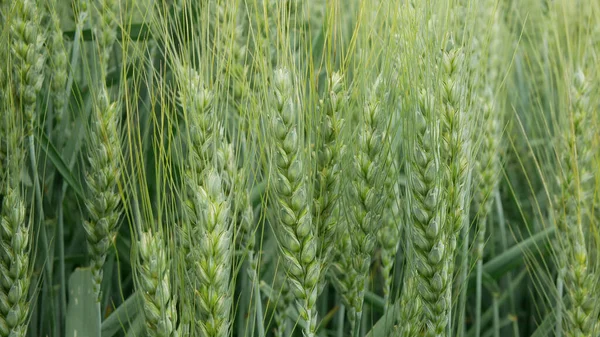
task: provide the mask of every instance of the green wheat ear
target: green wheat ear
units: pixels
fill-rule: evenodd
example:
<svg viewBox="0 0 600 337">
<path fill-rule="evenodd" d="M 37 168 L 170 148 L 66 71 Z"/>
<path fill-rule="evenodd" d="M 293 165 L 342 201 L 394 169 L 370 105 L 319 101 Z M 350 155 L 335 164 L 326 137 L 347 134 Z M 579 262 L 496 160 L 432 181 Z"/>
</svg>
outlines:
<svg viewBox="0 0 600 337">
<path fill-rule="evenodd" d="M 36 113 L 36 101 L 44 80 L 43 68 L 45 59 L 43 52 L 44 36 L 39 25 L 40 19 L 40 15 L 35 1 L 29 0 L 20 0 L 14 2 L 15 12 L 10 22 L 11 53 L 12 57 L 11 61 L 16 78 L 16 91 L 22 110 L 23 116 L 23 120 L 26 126 L 25 134 L 30 135 L 33 131 L 34 124 L 37 118 Z"/>
<path fill-rule="evenodd" d="M 317 169 L 314 187 L 313 212 L 313 219 L 318 229 L 319 245 L 318 250 L 322 260 L 321 274 L 326 275 L 333 260 L 333 250 L 338 240 L 342 227 L 339 212 L 340 188 L 342 164 L 342 154 L 344 150 L 341 137 L 344 124 L 342 117 L 346 109 L 347 94 L 343 84 L 344 79 L 340 73 L 335 72 L 330 75 L 327 93 L 321 108 L 323 115 L 320 132 L 321 144 L 317 152 Z M 326 284 L 326 278 L 322 277 L 320 284 L 320 292 Z"/>
<path fill-rule="evenodd" d="M 51 80 L 50 87 L 52 102 L 52 107 L 55 120 L 55 127 L 61 128 L 64 115 L 64 111 L 67 101 L 66 85 L 68 73 L 68 65 L 67 54 L 64 42 L 62 29 L 57 11 L 57 0 L 53 0 L 48 6 L 48 10 L 50 15 L 50 25 L 49 42 L 47 45 L 47 52 L 49 55 L 49 75 Z"/>
<path fill-rule="evenodd" d="M 0 174 L 0 192 L 3 196 L 0 218 L 0 336 L 26 337 L 29 316 L 30 256 L 31 252 L 29 226 L 30 219 L 26 213 L 26 206 L 21 192 L 23 187 L 20 176 L 24 165 L 25 150 L 24 143 L 26 136 L 31 142 L 35 124 L 37 120 L 36 111 L 37 97 L 42 86 L 44 57 L 42 53 L 44 39 L 41 30 L 37 5 L 34 1 L 14 1 L 11 16 L 8 26 L 9 32 L 10 63 L 14 81 L 11 85 L 8 79 L 8 66 L 0 69 L 0 95 L 1 129 L 0 140 L 2 163 Z M 8 95 L 13 94 L 15 99 L 11 102 Z M 0 56 L 9 57 L 1 51 Z"/>
<path fill-rule="evenodd" d="M 301 146 L 302 139 L 298 132 L 297 110 L 292 75 L 288 69 L 277 69 L 274 74 L 274 81 L 270 108 L 272 115 L 274 176 L 273 181 L 273 194 L 278 211 L 275 227 L 275 231 L 289 278 L 290 288 L 297 300 L 297 305 L 300 317 L 308 324 L 304 332 L 306 336 L 314 336 L 316 332 L 317 315 L 316 304 L 321 265 L 317 255 L 318 242 L 316 230 L 313 226 L 304 163 L 303 152 Z"/>
<path fill-rule="evenodd" d="M 585 336 L 592 335 L 598 311 L 597 306 L 588 295 L 598 289 L 594 282 L 595 275 L 591 271 L 586 239 L 587 227 L 591 225 L 587 214 L 590 204 L 586 201 L 591 199 L 594 192 L 594 154 L 592 148 L 593 138 L 596 133 L 593 126 L 592 113 L 593 109 L 590 103 L 590 86 L 582 71 L 575 73 L 574 79 L 569 91 L 569 101 L 566 126 L 560 139 L 563 166 L 562 173 L 559 177 L 560 193 L 556 203 L 558 212 L 557 227 L 566 236 L 559 239 L 562 252 L 559 256 L 559 263 L 565 276 L 565 282 L 570 302 L 566 308 L 567 322 L 564 332 L 569 336 Z"/>
<path fill-rule="evenodd" d="M 0 215 L 0 336 L 15 336 L 24 337 L 27 333 L 29 306 L 30 266 L 29 258 L 31 249 L 30 244 L 29 221 L 26 214 L 26 206 L 21 195 L 21 187 L 20 174 L 24 160 L 23 133 L 23 127 L 20 127 L 20 120 L 15 112 L 3 116 L 7 124 L 6 128 L 7 162 L 6 171 L 1 173 L 5 176 L 5 185 L 2 190 L 3 198 Z"/>
<path fill-rule="evenodd" d="M 139 283 L 143 298 L 144 303 L 143 308 L 146 321 L 146 330 L 149 336 L 154 337 L 167 337 L 176 336 L 176 328 L 177 318 L 176 301 L 173 297 L 173 291 L 171 286 L 170 261 L 167 255 L 164 236 L 159 233 L 143 232 L 140 239 L 138 248 L 139 262 Z"/>
<path fill-rule="evenodd" d="M 184 292 L 190 295 L 190 299 L 183 301 L 188 305 L 182 315 L 182 324 L 192 326 L 203 336 L 227 336 L 230 330 L 234 283 L 232 276 L 234 244 L 231 198 L 226 193 L 228 181 L 232 179 L 224 170 L 227 163 L 222 161 L 227 157 L 219 158 L 219 154 L 227 154 L 229 145 L 226 141 L 224 131 L 216 121 L 215 106 L 212 92 L 205 88 L 200 74 L 191 68 L 178 65 L 177 71 L 181 103 L 184 107 L 188 132 L 188 155 L 184 164 L 185 201 L 184 214 L 186 222 L 184 233 L 186 240 L 184 245 L 186 269 L 192 277 L 191 284 L 185 286 Z"/>
<path fill-rule="evenodd" d="M 88 157 L 90 168 L 87 173 L 86 180 L 89 190 L 89 197 L 85 202 L 90 218 L 83 223 L 87 236 L 87 244 L 91 257 L 91 267 L 94 279 L 94 290 L 100 301 L 100 288 L 103 276 L 103 267 L 109 248 L 114 242 L 117 232 L 117 226 L 120 214 L 119 205 L 121 200 L 117 189 L 121 175 L 121 167 L 120 163 L 121 153 L 120 135 L 118 129 L 118 105 L 114 102 L 109 102 L 108 94 L 104 86 L 98 96 L 92 112 L 94 116 L 88 138 L 88 147 L 90 152 Z"/>
<path fill-rule="evenodd" d="M 420 301 L 422 311 L 417 315 L 412 315 L 413 321 L 408 323 L 412 330 L 427 327 L 426 336 L 443 336 L 447 321 L 447 313 L 450 306 L 447 289 L 450 281 L 447 261 L 448 247 L 447 233 L 444 227 L 446 216 L 446 206 L 443 199 L 444 181 L 444 172 L 439 160 L 440 156 L 437 145 L 439 141 L 439 128 L 436 118 L 436 102 L 434 96 L 426 90 L 421 90 L 418 95 L 416 105 L 412 107 L 413 121 L 415 126 L 411 146 L 407 150 L 409 154 L 407 166 L 408 184 L 407 192 L 408 218 L 407 228 L 410 239 L 410 254 L 414 261 L 415 273 L 414 289 L 405 289 L 404 297 L 416 294 Z M 405 281 L 413 275 L 407 275 Z M 424 322 L 419 321 L 424 318 Z"/>
<path fill-rule="evenodd" d="M 30 283 L 29 266 L 29 226 L 26 222 L 25 205 L 17 189 L 9 187 L 4 198 L 2 207 L 1 230 L 0 238 L 2 245 L 0 252 L 0 273 L 2 277 L 0 284 L 1 291 L 0 312 L 0 336 L 26 336 L 29 306 L 28 293 Z"/>
</svg>

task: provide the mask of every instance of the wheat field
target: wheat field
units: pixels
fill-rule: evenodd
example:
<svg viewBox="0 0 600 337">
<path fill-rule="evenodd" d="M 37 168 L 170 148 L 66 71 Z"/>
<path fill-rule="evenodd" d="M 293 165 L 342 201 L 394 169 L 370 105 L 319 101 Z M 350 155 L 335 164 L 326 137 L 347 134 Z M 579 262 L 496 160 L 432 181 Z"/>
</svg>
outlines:
<svg viewBox="0 0 600 337">
<path fill-rule="evenodd" d="M 600 0 L 0 0 L 0 337 L 130 337 L 414 337 L 600 337 Z"/>
</svg>

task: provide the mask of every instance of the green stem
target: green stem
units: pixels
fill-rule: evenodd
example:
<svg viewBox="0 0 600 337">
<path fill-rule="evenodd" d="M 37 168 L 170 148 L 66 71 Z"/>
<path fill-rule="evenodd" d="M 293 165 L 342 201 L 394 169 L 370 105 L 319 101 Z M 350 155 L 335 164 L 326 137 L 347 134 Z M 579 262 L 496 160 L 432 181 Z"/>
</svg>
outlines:
<svg viewBox="0 0 600 337">
<path fill-rule="evenodd" d="M 499 190 L 497 189 L 494 194 L 495 198 L 497 214 L 498 218 L 498 227 L 500 231 L 501 240 L 502 248 L 502 252 L 506 251 L 508 248 L 506 225 L 503 209 L 502 202 Z M 509 304 L 511 312 L 516 312 L 516 308 L 515 303 L 514 296 L 513 292 L 509 292 Z M 518 321 L 514 320 L 512 324 L 513 328 L 513 333 L 514 337 L 519 337 Z M 506 277 L 508 287 L 512 288 L 513 281 L 513 277 L 512 272 L 509 272 Z"/>
<path fill-rule="evenodd" d="M 338 312 L 338 315 L 337 320 L 338 320 L 337 325 L 336 337 L 344 337 L 344 326 L 345 310 L 345 306 L 342 304 L 340 304 L 340 308 Z"/>
<path fill-rule="evenodd" d="M 250 266 L 252 274 L 252 281 L 254 285 L 255 297 L 255 311 L 256 325 L 258 332 L 258 337 L 265 337 L 265 330 L 263 320 L 263 313 L 261 293 L 260 290 L 258 274 L 256 266 L 257 266 L 253 252 L 250 252 L 249 258 Z"/>
<path fill-rule="evenodd" d="M 475 325 L 476 337 L 481 337 L 481 315 L 482 295 L 483 287 L 482 283 L 483 271 L 483 252 L 485 241 L 485 234 L 487 223 L 487 214 L 480 214 L 479 219 L 480 223 L 479 230 L 477 237 L 476 248 L 476 296 L 475 319 Z"/>
<path fill-rule="evenodd" d="M 480 337 L 481 333 L 481 313 L 482 291 L 482 278 L 483 272 L 482 274 L 483 266 L 482 259 L 478 259 L 476 267 L 476 298 L 475 321 L 475 327 L 476 337 Z"/>
<path fill-rule="evenodd" d="M 29 153 L 29 157 L 34 184 L 35 200 L 36 210 L 37 216 L 34 217 L 36 223 L 41 237 L 42 249 L 45 253 L 47 260 L 43 262 L 44 266 L 45 280 L 43 289 L 43 293 L 48 297 L 47 291 L 52 292 L 52 287 L 48 290 L 48 282 L 52 283 L 52 266 L 53 258 L 49 246 L 49 242 L 46 230 L 44 226 L 44 214 L 42 194 L 38 176 L 34 136 L 32 132 L 28 137 Z M 54 328 L 54 333 L 58 335 L 60 331 L 57 331 L 60 313 L 54 310 L 54 324 L 52 325 Z M 51 308 L 55 308 L 54 296 L 49 295 Z"/>
<path fill-rule="evenodd" d="M 462 287 L 459 295 L 458 312 L 458 323 L 457 336 L 461 337 L 465 336 L 466 332 L 465 317 L 466 309 L 466 305 L 468 285 L 468 270 L 469 248 L 469 226 L 463 226 L 461 235 L 463 244 L 462 248 L 461 259 L 461 271 L 460 276 L 459 283 Z"/>
<path fill-rule="evenodd" d="M 79 15 L 76 26 L 75 36 L 73 40 L 73 46 L 71 60 L 71 70 L 68 77 L 66 89 L 67 97 L 69 97 L 71 92 L 74 79 L 74 74 L 77 70 L 77 67 L 79 59 L 79 55 L 81 35 L 87 14 L 87 12 L 81 12 Z M 64 105 L 63 109 L 67 108 L 69 104 Z"/>
<path fill-rule="evenodd" d="M 564 286 L 563 271 L 559 270 L 557 281 L 557 294 L 558 292 L 556 307 L 556 337 L 562 337 L 563 327 L 562 328 L 563 316 L 563 304 L 562 297 L 563 299 Z"/>
<path fill-rule="evenodd" d="M 66 293 L 67 285 L 66 281 L 65 262 L 64 230 L 64 214 L 63 203 L 65 192 L 65 188 L 62 188 L 61 193 L 58 199 L 58 234 L 59 256 L 59 274 L 61 287 L 60 288 L 60 301 L 61 323 L 64 319 L 66 314 L 67 306 Z"/>
<path fill-rule="evenodd" d="M 47 233 L 43 225 L 44 213 L 41 188 L 39 182 L 39 176 L 37 170 L 37 164 L 35 147 L 33 134 L 28 136 L 29 150 L 29 156 L 32 173 L 34 182 L 35 198 L 36 212 L 37 210 L 36 222 L 39 226 L 38 230 L 41 236 L 42 242 L 42 247 L 47 254 L 48 261 L 53 261 L 51 254 L 50 255 Z M 46 273 L 47 281 L 52 281 L 52 263 L 44 263 Z"/>
<path fill-rule="evenodd" d="M 360 337 L 360 329 L 362 318 L 362 309 L 361 311 L 357 311 L 355 314 L 354 321 L 352 337 Z"/>
<path fill-rule="evenodd" d="M 494 314 L 493 325 L 494 337 L 500 337 L 500 316 L 498 299 L 498 295 L 494 293 L 493 298 L 493 316 Z"/>
</svg>

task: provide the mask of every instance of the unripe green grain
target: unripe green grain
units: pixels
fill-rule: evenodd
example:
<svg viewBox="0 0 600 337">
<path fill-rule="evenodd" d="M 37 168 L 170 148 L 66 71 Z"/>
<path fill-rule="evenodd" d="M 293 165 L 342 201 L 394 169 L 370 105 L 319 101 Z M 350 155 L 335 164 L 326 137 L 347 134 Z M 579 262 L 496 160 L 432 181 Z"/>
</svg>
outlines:
<svg viewBox="0 0 600 337">
<path fill-rule="evenodd" d="M 51 80 L 50 86 L 53 111 L 56 125 L 60 126 L 62 121 L 67 98 L 66 87 L 68 72 L 67 55 L 64 43 L 62 30 L 56 7 L 58 1 L 52 1 L 48 8 L 50 15 L 50 26 L 49 41 L 47 47 L 49 58 L 49 73 Z"/>
<path fill-rule="evenodd" d="M 383 292 L 385 303 L 385 308 L 388 308 L 390 301 L 390 293 L 392 285 L 392 272 L 401 237 L 400 233 L 402 216 L 400 189 L 397 183 L 397 167 L 393 155 L 389 154 L 387 160 L 391 164 L 387 164 L 388 168 L 386 173 L 384 190 L 385 196 L 385 205 L 382 218 L 382 227 L 377 234 L 378 243 L 381 249 L 381 259 L 383 283 Z"/>
<path fill-rule="evenodd" d="M 380 249 L 382 274 L 383 280 L 383 291 L 385 303 L 385 309 L 389 308 L 393 274 L 393 268 L 401 238 L 401 227 L 404 214 L 402 206 L 403 201 L 402 190 L 399 183 L 399 176 L 400 168 L 399 157 L 396 152 L 398 148 L 394 142 L 394 137 L 395 125 L 397 125 L 401 104 L 400 102 L 396 102 L 396 109 L 393 110 L 392 120 L 385 133 L 384 140 L 385 147 L 387 148 L 386 159 L 384 166 L 384 206 L 382 214 L 382 227 L 377 234 L 377 238 Z"/>
<path fill-rule="evenodd" d="M 334 271 L 339 279 L 335 281 L 348 309 L 348 316 L 353 336 L 359 331 L 359 325 L 362 315 L 363 302 L 369 267 L 376 240 L 376 235 L 381 227 L 381 214 L 383 210 L 383 174 L 386 166 L 387 150 L 383 144 L 387 123 L 387 117 L 382 107 L 385 88 L 381 76 L 375 82 L 368 94 L 362 110 L 362 119 L 352 163 L 350 180 L 348 209 L 344 210 L 348 213 L 347 228 L 341 235 L 337 249 L 338 254 L 350 256 L 338 258 Z"/>
<path fill-rule="evenodd" d="M 490 93 L 485 97 L 481 97 L 476 103 L 482 117 L 484 130 L 474 166 L 474 175 L 476 187 L 474 190 L 474 199 L 476 206 L 479 222 L 478 237 L 476 251 L 476 255 L 478 260 L 482 259 L 484 246 L 486 228 L 485 224 L 492 207 L 493 200 L 491 197 L 493 191 L 497 188 L 499 180 L 500 160 L 498 151 L 502 135 L 502 130 L 499 112 Z"/>
<path fill-rule="evenodd" d="M 566 309 L 567 322 L 564 333 L 568 336 L 591 336 L 597 315 L 598 309 L 589 294 L 597 290 L 594 280 L 594 274 L 590 270 L 585 236 L 591 219 L 587 217 L 587 207 L 591 205 L 587 202 L 595 191 L 594 177 L 593 152 L 591 145 L 594 137 L 598 131 L 593 125 L 592 112 L 594 108 L 590 104 L 590 85 L 581 71 L 575 73 L 569 93 L 569 102 L 566 127 L 560 139 L 563 167 L 559 179 L 561 193 L 556 205 L 559 214 L 557 222 L 558 228 L 564 235 L 560 240 L 562 252 L 559 258 L 561 263 L 566 269 L 565 281 L 570 302 Z"/>
<path fill-rule="evenodd" d="M 28 135 L 32 133 L 36 118 L 36 100 L 44 79 L 43 69 L 44 63 L 44 57 L 42 53 L 44 41 L 44 37 L 40 27 L 40 17 L 36 2 L 32 0 L 20 0 L 14 2 L 14 15 L 10 21 L 11 62 L 13 66 L 13 76 L 15 80 L 18 103 L 23 114 L 23 121 L 26 127 L 25 132 Z"/>
<path fill-rule="evenodd" d="M 1 117 L 4 125 L 3 144 L 6 157 L 4 171 L 0 172 L 5 180 L 0 192 L 3 196 L 0 215 L 0 336 L 12 336 L 25 337 L 27 330 L 28 322 L 30 274 L 30 248 L 29 219 L 26 213 L 26 205 L 22 196 L 21 172 L 24 164 L 24 136 L 22 118 L 17 109 L 11 109 L 7 102 L 1 102 L 0 108 L 4 112 Z M 8 86 L 3 87 L 7 90 Z"/>
<path fill-rule="evenodd" d="M 302 138 L 298 133 L 297 108 L 296 97 L 291 73 L 286 69 L 277 69 L 274 74 L 270 111 L 272 115 L 273 143 L 273 194 L 278 212 L 277 222 L 275 226 L 275 231 L 289 278 L 290 290 L 297 300 L 297 305 L 300 316 L 307 324 L 304 334 L 308 337 L 315 335 L 317 319 L 316 303 L 321 264 L 317 257 L 318 242 L 317 233 L 313 226 L 309 195 L 307 191 L 305 170 L 303 166 Z"/>
<path fill-rule="evenodd" d="M 146 320 L 146 331 L 150 337 L 167 337 L 176 336 L 176 329 L 177 317 L 176 302 L 173 297 L 173 292 L 171 285 L 169 260 L 167 255 L 164 238 L 160 233 L 142 232 L 138 248 L 139 264 L 139 286 L 143 296 L 144 306 L 144 313 Z"/>
<path fill-rule="evenodd" d="M 229 205 L 221 184 L 221 178 L 217 172 L 209 169 L 205 174 L 203 185 L 199 187 L 195 194 L 198 219 L 202 222 L 197 227 L 192 229 L 193 236 L 197 241 L 190 253 L 197 284 L 196 295 L 196 303 L 199 313 L 196 323 L 202 336 L 225 336 L 229 334 L 232 303 L 232 290 L 231 271 L 233 247 L 232 248 L 233 239 Z"/>
<path fill-rule="evenodd" d="M 498 87 L 500 83 L 500 72 L 503 66 L 502 41 L 502 21 L 499 15 L 496 0 L 490 0 L 481 3 L 479 19 L 476 23 L 476 27 L 491 30 L 488 42 L 475 34 L 474 39 L 477 49 L 472 51 L 476 61 L 475 66 L 477 71 L 473 76 L 469 92 L 471 108 L 475 114 L 471 123 L 483 132 L 473 133 L 472 138 L 477 149 L 474 153 L 474 164 L 472 169 L 473 181 L 473 197 L 477 226 L 477 235 L 475 245 L 476 278 L 475 325 L 476 337 L 480 337 L 481 331 L 482 297 L 483 291 L 483 257 L 486 239 L 487 224 L 493 203 L 493 194 L 497 191 L 500 180 L 502 167 L 501 162 L 504 117 L 500 104 L 500 99 Z"/>
<path fill-rule="evenodd" d="M 416 278 L 414 269 L 410 267 L 406 269 L 408 274 L 405 278 L 405 282 L 403 284 L 403 291 L 400 299 L 401 303 L 400 316 L 400 325 L 396 327 L 393 336 L 396 337 L 403 337 L 416 336 L 420 334 L 422 330 L 422 326 L 419 320 L 419 315 L 422 310 L 421 301 L 417 293 L 417 289 L 415 285 Z"/>
<path fill-rule="evenodd" d="M 332 261 L 332 251 L 335 246 L 339 236 L 341 221 L 339 217 L 339 212 L 341 162 L 343 149 L 341 135 L 344 122 L 341 116 L 346 108 L 346 95 L 342 76 L 338 73 L 334 73 L 330 76 L 327 96 L 322 105 L 323 117 L 321 124 L 320 138 L 321 143 L 317 152 L 317 168 L 314 191 L 315 195 L 313 202 L 313 218 L 318 229 L 319 244 L 318 248 L 322 263 L 321 274 L 326 274 Z M 321 289 L 325 284 L 325 278 L 322 278 Z"/>
<path fill-rule="evenodd" d="M 447 218 L 445 228 L 448 232 L 448 253 L 446 257 L 446 263 L 448 267 L 448 277 L 452 280 L 456 264 L 455 260 L 458 238 L 468 218 L 468 210 L 470 199 L 469 195 L 471 150 L 470 146 L 471 132 L 470 120 L 468 113 L 467 94 L 465 90 L 467 82 L 464 70 L 464 54 L 462 49 L 455 46 L 454 41 L 449 40 L 446 49 L 442 52 L 440 65 L 441 75 L 440 80 L 441 102 L 440 108 L 441 122 L 441 135 L 443 149 L 441 153 L 445 171 L 444 175 L 446 179 L 445 196 L 447 208 L 446 213 Z M 452 281 L 446 284 L 448 300 L 452 301 Z M 446 313 L 450 322 L 450 307 Z"/>
<path fill-rule="evenodd" d="M 450 283 L 448 264 L 449 253 L 448 234 L 445 227 L 446 215 L 446 206 L 443 196 L 446 181 L 444 169 L 440 162 L 439 143 L 439 127 L 436 110 L 439 106 L 433 94 L 425 89 L 418 93 L 410 121 L 414 123 L 414 130 L 407 147 L 408 159 L 407 167 L 408 185 L 407 191 L 408 219 L 407 229 L 410 240 L 410 247 L 415 269 L 415 289 L 406 289 L 404 296 L 417 293 L 423 312 L 419 315 L 409 315 L 415 320 L 407 323 L 413 330 L 423 328 L 426 336 L 444 336 L 450 302 L 447 289 Z"/>
<path fill-rule="evenodd" d="M 248 169 L 238 167 L 238 158 L 235 156 L 233 144 L 228 144 L 218 149 L 218 161 L 223 163 L 220 165 L 225 193 L 231 199 L 232 207 L 232 214 L 236 229 L 236 244 L 241 247 L 242 252 L 252 256 L 255 244 L 255 239 L 254 212 L 251 204 L 248 177 Z"/>
<path fill-rule="evenodd" d="M 2 208 L 1 230 L 0 267 L 0 273 L 3 277 L 0 281 L 0 336 L 10 336 L 25 337 L 27 330 L 27 322 L 29 306 L 28 292 L 30 279 L 29 270 L 29 227 L 26 221 L 25 205 L 17 189 L 13 186 L 9 186 L 4 197 Z"/>
<path fill-rule="evenodd" d="M 465 221 L 467 202 L 469 168 L 468 163 L 470 159 L 470 132 L 469 121 L 466 111 L 466 98 L 464 78 L 462 74 L 464 57 L 461 49 L 450 46 L 448 50 L 443 52 L 441 66 L 442 70 L 441 87 L 442 103 L 440 107 L 441 111 L 442 127 L 443 160 L 447 171 L 446 175 L 447 181 L 446 195 L 448 212 L 447 217 L 452 252 L 456 247 L 456 238 L 459 234 Z"/>
<path fill-rule="evenodd" d="M 97 44 L 100 69 L 100 74 L 102 81 L 107 74 L 107 70 L 111 52 L 112 52 L 114 44 L 117 39 L 117 27 L 120 25 L 119 0 L 98 0 L 96 16 L 94 17 L 97 21 L 93 22 L 93 30 L 96 44 Z"/>
<path fill-rule="evenodd" d="M 224 130 L 216 124 L 212 92 L 206 89 L 200 76 L 196 71 L 188 67 L 177 66 L 181 102 L 184 107 L 188 132 L 188 151 L 185 163 L 184 181 L 185 185 L 185 201 L 184 214 L 186 222 L 184 230 L 187 242 L 184 244 L 186 269 L 192 276 L 191 284 L 184 289 L 185 293 L 193 293 L 193 300 L 184 301 L 189 305 L 182 310 L 189 312 L 182 315 L 182 325 L 192 324 L 202 336 L 219 337 L 229 335 L 233 300 L 233 283 L 231 276 L 233 257 L 233 229 L 231 215 L 231 201 L 225 192 L 226 188 L 222 178 L 231 179 L 224 168 L 225 163 L 218 158 L 219 153 L 228 153 Z M 189 311 L 194 312 L 193 319 Z"/>
<path fill-rule="evenodd" d="M 100 301 L 100 288 L 103 276 L 103 267 L 109 248 L 114 242 L 117 232 L 117 226 L 120 214 L 119 206 L 120 202 L 120 196 L 117 189 L 121 173 L 121 148 L 118 121 L 118 107 L 116 103 L 109 101 L 108 93 L 106 87 L 101 87 L 92 111 L 92 123 L 88 138 L 88 148 L 89 152 L 88 159 L 90 168 L 87 173 L 86 180 L 89 190 L 89 198 L 84 201 L 89 214 L 89 220 L 84 222 L 84 226 L 87 236 L 88 251 L 91 256 L 91 266 L 94 282 L 94 291 Z"/>
<path fill-rule="evenodd" d="M 289 337 L 293 327 L 291 326 L 288 312 L 291 307 L 292 309 L 294 302 L 294 296 L 290 290 L 290 285 L 287 279 L 286 273 L 284 266 L 277 269 L 275 276 L 275 288 L 278 292 L 276 300 L 275 314 L 273 318 L 274 322 L 274 335 L 277 337 Z"/>
</svg>

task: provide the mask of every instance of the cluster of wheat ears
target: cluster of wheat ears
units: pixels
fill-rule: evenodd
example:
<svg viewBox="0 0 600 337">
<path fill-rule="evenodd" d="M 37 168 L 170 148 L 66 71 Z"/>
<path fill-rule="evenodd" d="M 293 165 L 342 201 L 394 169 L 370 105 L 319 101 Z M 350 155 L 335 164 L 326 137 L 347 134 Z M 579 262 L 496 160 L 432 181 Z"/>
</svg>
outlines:
<svg viewBox="0 0 600 337">
<path fill-rule="evenodd" d="M 60 336 L 341 337 L 600 336 L 600 0 L 0 0 L 0 336 Z"/>
</svg>

